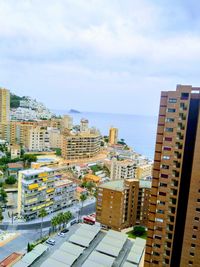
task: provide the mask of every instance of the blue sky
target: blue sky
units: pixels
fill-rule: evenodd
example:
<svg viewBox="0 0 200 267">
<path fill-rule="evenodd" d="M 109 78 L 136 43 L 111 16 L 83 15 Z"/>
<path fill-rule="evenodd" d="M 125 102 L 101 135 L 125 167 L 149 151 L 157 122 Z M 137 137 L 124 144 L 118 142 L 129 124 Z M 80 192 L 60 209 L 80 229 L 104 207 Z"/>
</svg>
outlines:
<svg viewBox="0 0 200 267">
<path fill-rule="evenodd" d="M 18 94 L 32 96 L 43 102 L 52 109 L 68 109 L 73 108 L 85 111 L 97 111 L 117 113 L 123 113 L 157 115 L 160 95 L 160 90 L 175 90 L 176 84 L 191 84 L 195 86 L 200 85 L 200 20 L 199 11 L 200 5 L 199 1 L 189 0 L 108 0 L 0 0 L 0 86 L 6 87 Z"/>
</svg>

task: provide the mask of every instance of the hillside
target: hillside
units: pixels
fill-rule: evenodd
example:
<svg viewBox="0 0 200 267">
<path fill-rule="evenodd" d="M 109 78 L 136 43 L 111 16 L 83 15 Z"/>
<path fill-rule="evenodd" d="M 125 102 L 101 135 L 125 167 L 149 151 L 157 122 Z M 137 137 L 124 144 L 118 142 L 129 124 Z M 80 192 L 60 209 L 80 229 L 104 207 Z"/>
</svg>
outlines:
<svg viewBox="0 0 200 267">
<path fill-rule="evenodd" d="M 21 97 L 11 93 L 10 96 L 10 108 L 18 108 L 20 105 L 20 100 L 22 100 L 26 97 Z"/>
</svg>

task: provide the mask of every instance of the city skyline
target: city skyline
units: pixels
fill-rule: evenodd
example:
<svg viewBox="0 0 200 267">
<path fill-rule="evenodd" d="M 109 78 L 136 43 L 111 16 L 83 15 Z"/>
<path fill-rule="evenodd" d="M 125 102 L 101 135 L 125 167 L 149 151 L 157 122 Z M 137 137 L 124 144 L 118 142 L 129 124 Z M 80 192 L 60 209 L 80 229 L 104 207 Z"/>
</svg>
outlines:
<svg viewBox="0 0 200 267">
<path fill-rule="evenodd" d="M 68 109 L 73 108 L 83 111 L 88 111 L 150 115 L 157 115 L 159 104 L 160 90 L 172 90 L 178 84 L 187 84 L 198 85 L 198 64 L 200 57 L 200 51 L 198 31 L 199 22 L 198 5 L 193 1 L 175 1 L 169 1 L 165 4 L 151 1 L 128 1 L 124 2 L 106 1 L 79 1 L 73 2 L 60 0 L 55 2 L 51 1 L 17 1 L 1 1 L 0 6 L 0 37 L 1 41 L 0 60 L 0 76 L 1 86 L 7 88 L 18 95 L 29 95 L 43 102 L 51 109 Z"/>
</svg>

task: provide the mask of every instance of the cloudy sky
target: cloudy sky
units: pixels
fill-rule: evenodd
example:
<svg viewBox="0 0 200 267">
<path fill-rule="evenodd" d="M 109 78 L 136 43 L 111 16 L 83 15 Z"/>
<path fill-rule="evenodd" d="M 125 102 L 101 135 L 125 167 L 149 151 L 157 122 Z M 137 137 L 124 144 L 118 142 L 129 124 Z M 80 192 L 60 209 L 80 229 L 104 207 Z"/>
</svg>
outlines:
<svg viewBox="0 0 200 267">
<path fill-rule="evenodd" d="M 0 85 L 20 95 L 30 95 L 45 103 L 52 109 L 68 109 L 73 108 L 85 111 L 97 111 L 117 113 L 146 114 L 153 115 L 157 114 L 159 102 L 160 90 L 174 90 L 177 84 L 191 84 L 195 86 L 200 85 L 200 30 L 199 1 L 189 0 L 76 0 L 0 0 Z"/>
</svg>

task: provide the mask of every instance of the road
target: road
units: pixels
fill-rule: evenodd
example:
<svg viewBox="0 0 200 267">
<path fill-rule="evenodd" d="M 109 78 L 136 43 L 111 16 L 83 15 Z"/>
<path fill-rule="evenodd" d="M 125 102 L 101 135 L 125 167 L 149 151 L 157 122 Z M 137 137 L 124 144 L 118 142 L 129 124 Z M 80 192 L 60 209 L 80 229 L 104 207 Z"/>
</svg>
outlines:
<svg viewBox="0 0 200 267">
<path fill-rule="evenodd" d="M 40 224 L 39 220 L 37 221 L 31 224 L 31 222 L 23 224 L 17 224 L 13 225 L 9 223 L 0 225 L 0 229 L 5 230 L 12 232 L 16 232 L 21 234 L 17 237 L 17 238 L 11 241 L 2 247 L 0 247 L 0 260 L 2 260 L 13 252 L 25 252 L 27 247 L 28 242 L 31 243 L 35 241 L 40 238 Z M 95 212 L 95 202 L 91 203 L 85 203 L 85 204 L 82 210 L 81 215 L 86 215 Z M 44 221 L 43 225 L 45 229 L 43 229 L 43 234 L 47 234 L 49 233 L 50 221 Z M 79 209 L 76 207 L 72 207 L 71 210 L 72 212 L 74 217 L 78 217 L 77 216 Z M 72 228 L 71 226 L 72 232 L 75 227 L 72 226 Z"/>
<path fill-rule="evenodd" d="M 40 228 L 41 218 L 26 222 L 20 222 L 14 221 L 13 225 L 11 222 L 11 218 L 9 221 L 4 222 L 1 224 L 0 225 L 0 229 L 3 230 L 10 230 L 8 231 L 15 230 L 27 230 L 38 229 Z M 57 214 L 61 212 L 70 211 L 75 218 L 78 217 L 78 213 L 80 209 L 80 205 L 82 204 L 77 204 L 73 206 L 64 210 L 61 210 L 55 213 L 53 213 L 47 216 L 43 219 L 43 227 L 45 228 L 50 227 L 51 223 L 51 219 Z M 81 210 L 80 215 L 87 215 L 95 212 L 96 208 L 96 204 L 95 199 L 93 199 L 85 202 L 82 209 Z"/>
<path fill-rule="evenodd" d="M 72 226 L 70 226 L 69 231 L 70 232 L 66 233 L 64 238 L 57 235 L 57 234 L 54 236 L 50 238 L 56 241 L 54 242 L 56 242 L 54 246 L 48 245 L 49 249 L 49 250 L 45 252 L 43 256 L 37 260 L 34 264 L 30 265 L 33 267 L 37 267 L 41 265 L 45 260 L 49 258 L 52 253 L 60 247 L 63 243 L 69 239 L 72 234 L 80 227 L 78 226 L 80 225 L 76 224 Z"/>
</svg>

